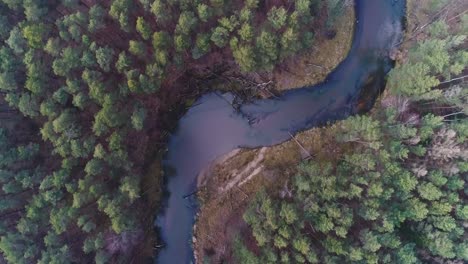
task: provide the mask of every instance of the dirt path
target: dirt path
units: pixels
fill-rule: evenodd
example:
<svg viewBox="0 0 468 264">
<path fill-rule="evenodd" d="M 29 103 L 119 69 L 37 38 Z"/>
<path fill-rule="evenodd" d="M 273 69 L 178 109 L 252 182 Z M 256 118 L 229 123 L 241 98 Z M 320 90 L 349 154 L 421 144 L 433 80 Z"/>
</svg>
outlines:
<svg viewBox="0 0 468 264">
<path fill-rule="evenodd" d="M 267 148 L 263 146 L 260 150 L 255 159 L 250 162 L 239 172 L 237 168 L 231 171 L 231 176 L 235 176 L 223 186 L 220 186 L 218 189 L 220 193 L 224 193 L 230 190 L 236 185 L 240 187 L 246 182 L 250 180 L 253 176 L 257 175 L 263 169 L 263 165 L 259 165 L 264 159 Z"/>
</svg>

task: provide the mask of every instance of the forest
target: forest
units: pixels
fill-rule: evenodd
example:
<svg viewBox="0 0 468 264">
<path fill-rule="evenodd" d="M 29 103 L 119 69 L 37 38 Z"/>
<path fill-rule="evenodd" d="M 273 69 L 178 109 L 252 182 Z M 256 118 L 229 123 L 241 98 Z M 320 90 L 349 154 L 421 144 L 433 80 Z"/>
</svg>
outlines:
<svg viewBox="0 0 468 264">
<path fill-rule="evenodd" d="M 334 147 L 338 149 L 336 154 L 304 161 L 295 168 L 296 173 L 282 192 L 263 190 L 250 203 L 243 217 L 249 228 L 248 233 L 239 235 L 234 242 L 236 263 L 466 263 L 468 259 L 467 225 L 468 215 L 467 197 L 468 153 L 468 123 L 465 118 L 468 113 L 467 84 L 464 80 L 468 63 L 468 53 L 466 49 L 466 36 L 468 28 L 468 15 L 444 15 L 439 19 L 433 19 L 416 39 L 408 33 L 409 44 L 399 55 L 397 66 L 389 73 L 387 89 L 371 113 L 351 117 L 323 129 L 323 133 L 331 135 Z M 434 1 L 433 13 L 442 12 L 447 1 Z"/>
<path fill-rule="evenodd" d="M 145 194 L 148 187 L 143 184 L 149 156 L 165 151 L 164 140 L 169 128 L 167 115 L 199 94 L 199 88 L 188 85 L 191 76 L 205 67 L 211 71 L 221 64 L 229 64 L 241 73 L 270 71 L 288 57 L 313 47 L 316 31 L 333 29 L 333 23 L 343 10 L 342 0 L 193 0 L 115 0 L 109 1 L 81 0 L 0 0 L 0 263 L 97 263 L 138 261 L 144 255 L 136 253 L 145 241 L 154 213 Z M 314 28 L 314 18 L 320 13 L 325 14 L 324 28 Z M 156 189 L 161 193 L 162 179 L 156 179 Z"/>
</svg>

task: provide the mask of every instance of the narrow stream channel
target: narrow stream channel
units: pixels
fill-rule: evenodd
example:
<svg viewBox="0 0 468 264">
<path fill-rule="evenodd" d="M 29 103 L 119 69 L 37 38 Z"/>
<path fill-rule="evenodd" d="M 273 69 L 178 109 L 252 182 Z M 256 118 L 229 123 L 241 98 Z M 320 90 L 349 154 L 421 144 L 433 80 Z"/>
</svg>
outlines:
<svg viewBox="0 0 468 264">
<path fill-rule="evenodd" d="M 401 39 L 406 2 L 402 0 L 356 0 L 355 6 L 357 19 L 355 28 L 353 44 L 348 56 L 327 78 L 322 84 L 292 90 L 284 93 L 280 98 L 259 100 L 241 107 L 241 113 L 236 113 L 227 102 L 232 99 L 232 95 L 211 93 L 202 96 L 188 112 L 180 119 L 178 128 L 169 140 L 168 146 L 169 150 L 164 162 L 168 195 L 165 201 L 164 208 L 155 221 L 165 245 L 157 254 L 156 263 L 167 264 L 181 264 L 194 262 L 191 244 L 194 219 L 197 208 L 196 201 L 192 198 L 183 199 L 185 195 L 192 193 L 195 189 L 197 176 L 200 171 L 218 156 L 225 154 L 238 147 L 253 147 L 268 146 L 281 143 L 289 138 L 289 133 L 295 133 L 331 121 L 342 119 L 357 112 L 357 101 L 363 91 L 367 94 L 375 94 L 384 87 L 386 75 L 393 65 L 388 56 L 389 52 Z"/>
</svg>

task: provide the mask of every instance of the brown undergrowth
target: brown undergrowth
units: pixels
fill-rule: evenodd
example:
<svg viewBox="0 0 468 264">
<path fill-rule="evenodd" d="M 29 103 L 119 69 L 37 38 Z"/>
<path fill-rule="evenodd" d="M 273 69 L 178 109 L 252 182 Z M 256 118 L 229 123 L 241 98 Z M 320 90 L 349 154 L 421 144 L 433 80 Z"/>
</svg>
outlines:
<svg viewBox="0 0 468 264">
<path fill-rule="evenodd" d="M 296 164 L 310 155 L 317 159 L 330 159 L 336 156 L 337 149 L 332 138 L 332 126 L 325 129 L 317 128 L 302 132 L 295 136 L 295 140 L 291 140 L 282 144 L 267 148 L 249 150 L 245 149 L 238 150 L 219 158 L 203 172 L 199 181 L 199 192 L 198 197 L 201 203 L 201 208 L 197 216 L 197 222 L 194 228 L 194 246 L 197 262 L 219 263 L 232 260 L 232 242 L 234 237 L 239 234 L 249 234 L 247 226 L 243 220 L 242 215 L 249 201 L 263 188 L 276 192 L 283 193 L 288 191 L 288 181 L 295 173 L 294 169 Z M 324 80 L 327 75 L 345 58 L 351 46 L 355 16 L 354 10 L 351 6 L 337 23 L 338 31 L 333 39 L 318 38 L 313 50 L 287 60 L 274 70 L 270 77 L 275 89 L 280 91 L 290 88 L 316 84 Z"/>
<path fill-rule="evenodd" d="M 211 174 L 203 183 L 199 197 L 202 204 L 194 234 L 194 244 L 197 260 L 201 263 L 232 263 L 232 243 L 234 237 L 240 235 L 246 246 L 255 251 L 256 243 L 242 217 L 246 207 L 249 203 L 261 189 L 266 189 L 270 193 L 276 193 L 280 196 L 287 194 L 290 178 L 295 174 L 294 165 L 311 155 L 313 159 L 333 162 L 342 152 L 346 152 L 346 145 L 337 145 L 333 137 L 337 129 L 336 124 L 322 128 L 315 128 L 296 135 L 296 141 L 292 140 L 265 150 L 263 159 L 256 168 L 262 168 L 248 183 L 236 179 L 237 173 L 248 167 L 250 163 L 258 157 L 262 150 L 239 150 L 237 154 L 211 168 Z M 396 62 L 404 63 L 408 47 L 415 41 L 424 39 L 426 36 L 423 29 L 439 18 L 430 14 L 429 8 L 430 0 L 412 0 L 408 2 L 407 31 L 404 42 L 395 56 Z M 345 51 L 332 51 L 337 47 L 348 47 L 338 40 L 329 44 L 334 43 L 335 47 L 329 47 L 325 44 L 320 44 L 310 54 L 334 55 L 325 62 L 311 55 L 312 61 L 306 62 L 307 58 L 303 58 L 302 67 L 293 68 L 297 72 L 307 72 L 305 65 L 311 64 L 334 65 L 328 67 L 324 73 L 328 73 L 332 68 L 336 66 L 346 53 Z M 284 71 L 284 81 L 276 81 L 279 90 L 292 86 L 301 86 L 321 81 L 326 75 L 322 77 L 310 78 L 308 83 L 299 77 L 289 77 L 295 74 Z M 465 9 L 447 8 L 445 12 L 439 12 L 450 24 L 455 23 L 460 19 L 459 14 Z M 234 182 L 234 187 L 224 192 L 222 187 Z M 342 32 L 337 32 L 337 38 L 346 39 Z M 462 1 L 455 0 L 450 4 L 454 6 Z M 276 74 L 277 78 L 282 79 L 281 74 Z M 370 112 L 375 112 L 379 105 Z M 299 58 L 291 58 L 291 62 Z M 344 17 L 341 21 L 349 19 Z M 245 173 L 246 177 L 251 174 Z M 386 96 L 385 92 L 382 97 Z"/>
<path fill-rule="evenodd" d="M 349 7 L 337 23 L 337 27 L 336 35 L 330 39 L 324 33 L 316 39 L 312 49 L 311 50 L 287 59 L 273 71 L 273 79 L 275 89 L 281 91 L 293 88 L 297 88 L 322 82 L 331 71 L 338 66 L 340 62 L 344 60 L 352 44 L 355 16 L 354 8 Z"/>
</svg>

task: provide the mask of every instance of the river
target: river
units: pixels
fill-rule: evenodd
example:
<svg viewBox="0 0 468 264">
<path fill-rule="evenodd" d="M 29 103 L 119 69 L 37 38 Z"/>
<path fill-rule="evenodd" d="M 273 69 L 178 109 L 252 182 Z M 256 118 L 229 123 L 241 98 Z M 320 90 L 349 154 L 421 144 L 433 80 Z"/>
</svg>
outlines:
<svg viewBox="0 0 468 264">
<path fill-rule="evenodd" d="M 385 86 L 385 76 L 394 64 L 389 58 L 389 51 L 401 41 L 406 2 L 402 0 L 355 0 L 356 23 L 352 47 L 347 57 L 321 84 L 287 91 L 278 98 L 258 100 L 242 106 L 240 113 L 235 111 L 228 102 L 233 99 L 231 94 L 209 93 L 201 97 L 179 121 L 178 127 L 168 141 L 168 152 L 164 161 L 167 196 L 164 201 L 163 207 L 155 222 L 166 246 L 157 252 L 156 263 L 167 264 L 181 264 L 194 262 L 191 243 L 194 218 L 197 208 L 196 201 L 192 196 L 184 200 L 185 195 L 192 193 L 196 189 L 197 176 L 200 171 L 218 156 L 225 154 L 238 147 L 257 147 L 278 144 L 288 139 L 290 134 L 332 121 L 342 119 L 357 112 L 357 101 L 363 93 L 375 95 L 368 102 L 370 108 L 379 90 Z"/>
</svg>

